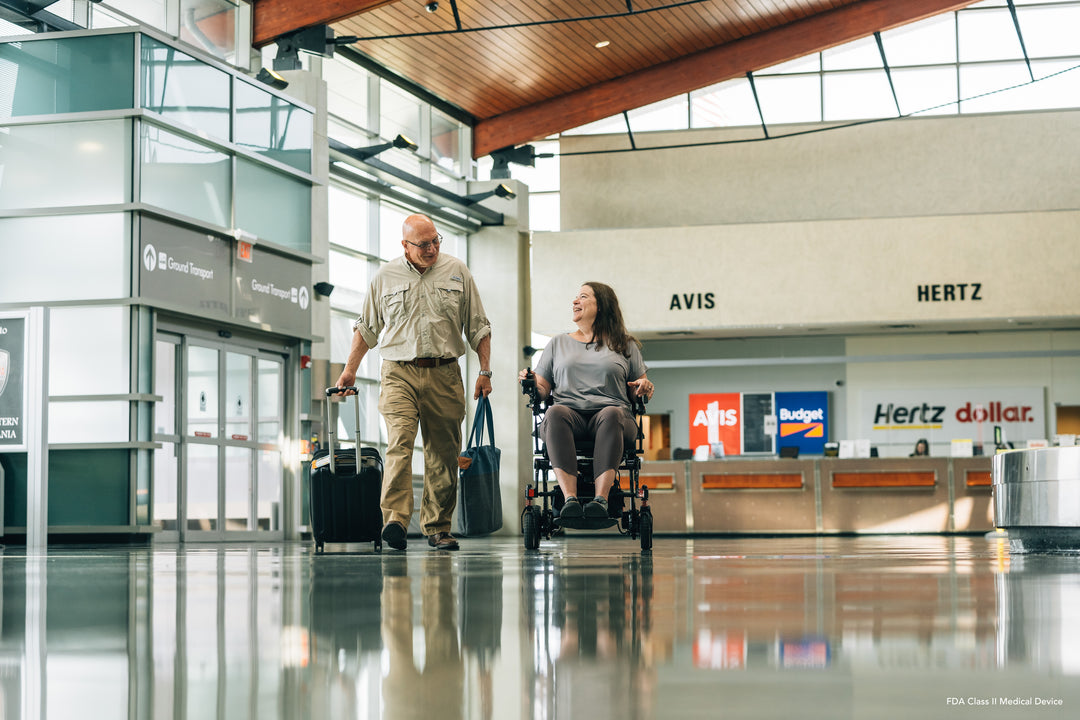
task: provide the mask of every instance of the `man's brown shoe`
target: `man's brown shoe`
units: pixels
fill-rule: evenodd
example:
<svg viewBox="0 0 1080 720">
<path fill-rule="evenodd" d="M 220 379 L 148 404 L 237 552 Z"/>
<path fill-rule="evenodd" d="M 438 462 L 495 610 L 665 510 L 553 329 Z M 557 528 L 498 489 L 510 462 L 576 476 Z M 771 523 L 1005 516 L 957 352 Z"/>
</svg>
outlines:
<svg viewBox="0 0 1080 720">
<path fill-rule="evenodd" d="M 428 543 L 432 548 L 446 550 L 459 550 L 459 545 L 456 539 L 448 532 L 438 532 L 428 537 Z"/>
</svg>

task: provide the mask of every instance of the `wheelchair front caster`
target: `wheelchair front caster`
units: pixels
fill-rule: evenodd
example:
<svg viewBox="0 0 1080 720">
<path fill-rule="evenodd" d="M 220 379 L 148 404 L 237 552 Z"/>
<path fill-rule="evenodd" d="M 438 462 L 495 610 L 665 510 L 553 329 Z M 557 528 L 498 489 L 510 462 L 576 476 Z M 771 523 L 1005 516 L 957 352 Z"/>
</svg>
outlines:
<svg viewBox="0 0 1080 720">
<path fill-rule="evenodd" d="M 522 530 L 524 537 L 524 544 L 526 549 L 530 550 L 534 550 L 538 548 L 540 539 L 540 516 L 539 509 L 533 506 L 526 507 L 522 515 Z"/>
<path fill-rule="evenodd" d="M 652 549 L 653 522 L 653 517 L 649 508 L 642 508 L 639 520 L 639 530 L 642 551 Z"/>
</svg>

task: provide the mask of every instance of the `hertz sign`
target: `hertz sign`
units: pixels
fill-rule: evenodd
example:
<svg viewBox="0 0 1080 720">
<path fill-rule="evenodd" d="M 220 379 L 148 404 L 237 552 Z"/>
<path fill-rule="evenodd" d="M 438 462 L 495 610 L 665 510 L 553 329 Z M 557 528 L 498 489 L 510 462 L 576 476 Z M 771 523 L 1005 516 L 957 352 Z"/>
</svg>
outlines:
<svg viewBox="0 0 1080 720">
<path fill-rule="evenodd" d="M 970 439 L 976 444 L 993 442 L 993 426 L 1002 426 L 1007 440 L 1013 442 L 1046 438 L 1045 407 L 1042 388 L 1006 388 L 954 389 L 945 388 L 920 390 L 869 391 L 862 393 L 860 403 L 859 436 L 869 438 L 875 444 L 913 444 L 917 438 L 926 438 L 933 442 L 948 442 L 953 439 Z"/>
</svg>

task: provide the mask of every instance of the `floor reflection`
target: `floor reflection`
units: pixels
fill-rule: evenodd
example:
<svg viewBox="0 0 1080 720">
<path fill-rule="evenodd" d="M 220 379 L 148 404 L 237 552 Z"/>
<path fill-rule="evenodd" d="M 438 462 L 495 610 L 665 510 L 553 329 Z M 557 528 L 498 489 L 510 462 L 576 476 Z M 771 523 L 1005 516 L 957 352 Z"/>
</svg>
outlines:
<svg viewBox="0 0 1080 720">
<path fill-rule="evenodd" d="M 843 538 L 658 538 L 651 555 L 612 537 L 573 537 L 527 553 L 516 538 L 469 541 L 458 554 L 426 550 L 374 553 L 366 546 L 315 556 L 305 544 L 121 548 L 51 547 L 48 554 L 28 558 L 20 548 L 6 547 L 0 557 L 0 712 L 3 718 L 122 718 L 141 719 L 235 718 L 656 719 L 691 717 L 938 717 L 975 706 L 983 717 L 1064 717 L 1080 706 L 1080 556 L 1009 555 L 1007 541 L 973 537 L 883 536 Z"/>
</svg>

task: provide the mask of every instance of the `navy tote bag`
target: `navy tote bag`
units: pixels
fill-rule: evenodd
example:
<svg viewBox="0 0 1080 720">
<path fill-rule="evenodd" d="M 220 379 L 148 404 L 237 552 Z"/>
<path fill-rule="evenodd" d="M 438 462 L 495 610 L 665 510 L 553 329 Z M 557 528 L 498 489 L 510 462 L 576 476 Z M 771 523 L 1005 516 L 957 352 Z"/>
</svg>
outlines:
<svg viewBox="0 0 1080 720">
<path fill-rule="evenodd" d="M 473 424 L 466 449 L 459 458 L 459 495 L 458 510 L 459 534 L 466 536 L 477 536 L 493 533 L 502 527 L 502 510 L 499 477 L 501 452 L 495 445 L 491 405 L 487 397 L 483 395 L 478 400 Z M 484 444 L 485 425 L 487 430 L 487 444 Z"/>
</svg>

